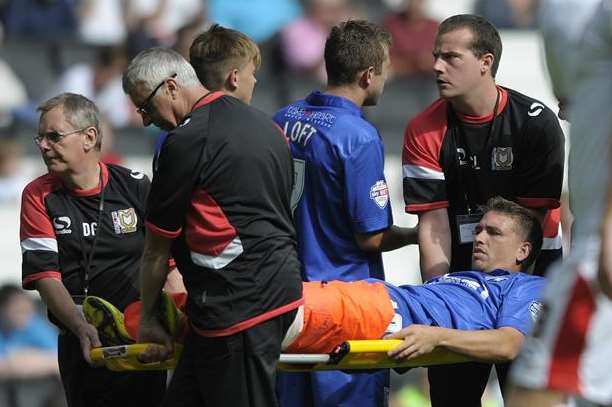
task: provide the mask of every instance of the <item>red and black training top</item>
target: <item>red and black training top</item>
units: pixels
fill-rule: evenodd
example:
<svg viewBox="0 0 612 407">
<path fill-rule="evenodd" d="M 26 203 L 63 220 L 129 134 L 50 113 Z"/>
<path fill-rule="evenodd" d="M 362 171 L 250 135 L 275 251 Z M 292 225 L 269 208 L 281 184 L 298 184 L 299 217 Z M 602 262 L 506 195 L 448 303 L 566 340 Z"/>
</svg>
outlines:
<svg viewBox="0 0 612 407">
<path fill-rule="evenodd" d="M 60 279 L 72 296 L 81 296 L 84 292 L 85 265 L 92 247 L 94 236 L 98 234 L 95 251 L 91 261 L 88 288 L 89 294 L 104 298 L 121 309 L 139 298 L 137 277 L 144 239 L 144 208 L 150 185 L 148 178 L 143 174 L 119 166 L 101 164 L 102 182 L 104 190 L 104 206 L 101 218 L 101 225 L 97 224 L 99 212 L 101 186 L 88 190 L 68 190 L 54 174 L 46 174 L 34 180 L 24 189 L 22 197 L 20 235 L 22 254 L 22 283 L 25 289 L 32 289 L 35 281 L 46 278 Z"/>
<path fill-rule="evenodd" d="M 184 120 L 164 141 L 157 160 L 147 208 L 146 224 L 149 231 L 173 239 L 172 253 L 189 293 L 187 313 L 197 333 L 206 336 L 223 336 L 235 333 L 298 307 L 302 303 L 300 269 L 296 248 L 295 232 L 290 212 L 290 197 L 293 180 L 292 160 L 286 140 L 278 127 L 261 112 L 233 98 L 216 91 L 200 100 Z"/>
<path fill-rule="evenodd" d="M 452 242 L 451 271 L 470 270 L 471 262 L 471 244 L 460 244 L 456 216 L 468 213 L 468 207 L 474 209 L 494 196 L 501 196 L 533 209 L 548 209 L 544 227 L 544 249 L 536 265 L 536 272 L 541 273 L 548 264 L 561 256 L 561 239 L 559 233 L 559 209 L 564 167 L 564 136 L 555 114 L 540 102 L 510 89 L 499 87 L 499 100 L 494 122 L 494 114 L 478 117 L 462 115 L 454 111 L 446 100 L 439 99 L 408 123 L 405 134 L 402 160 L 403 164 L 403 183 L 406 212 L 418 213 L 439 208 L 448 208 Z"/>
</svg>

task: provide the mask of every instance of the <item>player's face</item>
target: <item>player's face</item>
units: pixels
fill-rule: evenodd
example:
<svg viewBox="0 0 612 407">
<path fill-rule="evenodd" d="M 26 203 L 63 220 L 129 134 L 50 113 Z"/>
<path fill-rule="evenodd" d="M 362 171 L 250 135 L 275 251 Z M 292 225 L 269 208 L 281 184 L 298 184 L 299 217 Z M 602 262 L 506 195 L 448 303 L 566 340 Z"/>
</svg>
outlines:
<svg viewBox="0 0 612 407">
<path fill-rule="evenodd" d="M 253 60 L 252 60 L 237 72 L 238 86 L 236 90 L 234 91 L 233 96 L 237 98 L 247 104 L 250 104 L 254 90 L 255 85 L 257 81 L 255 76 L 257 69 Z"/>
<path fill-rule="evenodd" d="M 483 63 L 482 58 L 477 58 L 471 49 L 473 35 L 468 28 L 462 28 L 440 35 L 436 40 L 433 51 L 434 63 L 434 71 L 439 91 L 440 97 L 447 99 L 464 96 L 474 89 L 477 88 L 483 79 L 484 74 L 481 68 Z"/>
<path fill-rule="evenodd" d="M 167 79 L 160 83 L 153 91 L 149 90 L 141 84 L 137 85 L 135 89 L 130 96 L 133 103 L 137 108 L 137 113 L 141 116 L 144 126 L 146 127 L 152 124 L 166 131 L 173 130 L 178 124 L 175 118 L 170 105 L 167 99 L 169 98 L 167 86 L 168 81 L 174 79 Z"/>
<path fill-rule="evenodd" d="M 71 124 L 66 121 L 62 107 L 56 107 L 41 116 L 39 123 L 37 144 L 40 150 L 44 161 L 49 171 L 60 174 L 71 171 L 73 167 L 83 160 L 85 156 L 86 133 L 87 129 L 76 129 Z"/>
<path fill-rule="evenodd" d="M 388 47 L 384 46 L 384 59 L 381 70 L 379 74 L 374 73 L 371 84 L 369 88 L 369 93 L 368 97 L 364 100 L 364 106 L 373 106 L 377 104 L 379 99 L 382 95 L 384 88 L 390 69 L 390 61 Z"/>
<path fill-rule="evenodd" d="M 529 252 L 525 252 L 525 243 L 517 231 L 514 219 L 505 214 L 489 211 L 481 219 L 474 232 L 474 238 L 472 254 L 472 267 L 476 270 L 488 272 L 498 269 L 502 269 L 510 271 L 520 271 L 520 265 L 516 260 L 523 260 Z"/>
</svg>

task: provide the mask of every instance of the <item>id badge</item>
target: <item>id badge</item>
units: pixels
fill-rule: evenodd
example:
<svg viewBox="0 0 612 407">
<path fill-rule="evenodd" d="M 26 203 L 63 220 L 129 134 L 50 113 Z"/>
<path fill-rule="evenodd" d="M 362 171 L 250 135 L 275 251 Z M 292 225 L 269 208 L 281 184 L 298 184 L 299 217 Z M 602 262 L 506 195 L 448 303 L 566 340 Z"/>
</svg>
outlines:
<svg viewBox="0 0 612 407">
<path fill-rule="evenodd" d="M 482 217 L 482 213 L 477 213 L 461 215 L 456 215 L 456 221 L 457 225 L 460 244 L 472 243 L 474 239 L 474 231 L 476 227 L 480 221 Z"/>
</svg>

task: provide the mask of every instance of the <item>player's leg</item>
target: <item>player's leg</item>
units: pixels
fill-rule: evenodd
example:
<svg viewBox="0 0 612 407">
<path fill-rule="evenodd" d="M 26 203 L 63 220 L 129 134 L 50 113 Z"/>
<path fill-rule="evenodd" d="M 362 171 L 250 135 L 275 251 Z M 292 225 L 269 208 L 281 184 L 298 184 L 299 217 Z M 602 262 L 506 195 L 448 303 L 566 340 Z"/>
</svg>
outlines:
<svg viewBox="0 0 612 407">
<path fill-rule="evenodd" d="M 311 388 L 310 373 L 286 372 L 278 372 L 277 375 L 276 389 L 278 402 L 280 407 L 312 407 L 313 404 Z"/>
<path fill-rule="evenodd" d="M 370 372 L 349 374 L 340 371 L 320 372 L 315 372 L 311 373 L 313 405 L 317 407 L 349 406 L 360 407 L 382 407 L 388 405 L 390 374 L 388 369 L 383 369 Z"/>
<path fill-rule="evenodd" d="M 470 362 L 458 364 L 439 366 L 430 366 L 428 369 L 428 376 L 430 387 L 430 398 L 433 407 L 449 407 L 453 406 L 480 407 L 482 396 L 488 382 L 492 365 L 486 363 Z"/>
<path fill-rule="evenodd" d="M 197 359 L 199 357 L 199 347 L 196 342 L 199 338 L 193 333 L 189 333 L 185 339 L 182 352 L 167 390 L 162 405 L 164 407 L 173 407 L 206 406 L 202 397 L 202 390 L 196 373 Z"/>
</svg>

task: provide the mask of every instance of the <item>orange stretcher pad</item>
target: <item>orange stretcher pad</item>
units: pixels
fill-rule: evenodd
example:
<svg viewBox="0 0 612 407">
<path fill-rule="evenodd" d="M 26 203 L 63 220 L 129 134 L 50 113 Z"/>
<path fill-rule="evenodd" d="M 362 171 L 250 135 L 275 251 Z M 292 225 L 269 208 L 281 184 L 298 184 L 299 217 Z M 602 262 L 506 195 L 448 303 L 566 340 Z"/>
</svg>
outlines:
<svg viewBox="0 0 612 407">
<path fill-rule="evenodd" d="M 401 340 L 356 340 L 346 342 L 336 347 L 330 354 L 282 354 L 278 366 L 279 370 L 296 372 L 330 370 L 339 370 L 393 368 L 404 368 L 459 363 L 471 361 L 468 357 L 440 348 L 428 354 L 408 360 L 400 361 L 393 360 L 387 356 L 387 352 L 400 344 Z M 150 344 L 134 344 L 92 349 L 90 354 L 93 361 L 114 371 L 155 370 L 163 370 L 175 368 L 182 349 L 181 344 L 176 344 L 174 354 L 167 361 L 151 363 L 143 363 L 138 360 L 138 355 L 144 351 Z"/>
</svg>

